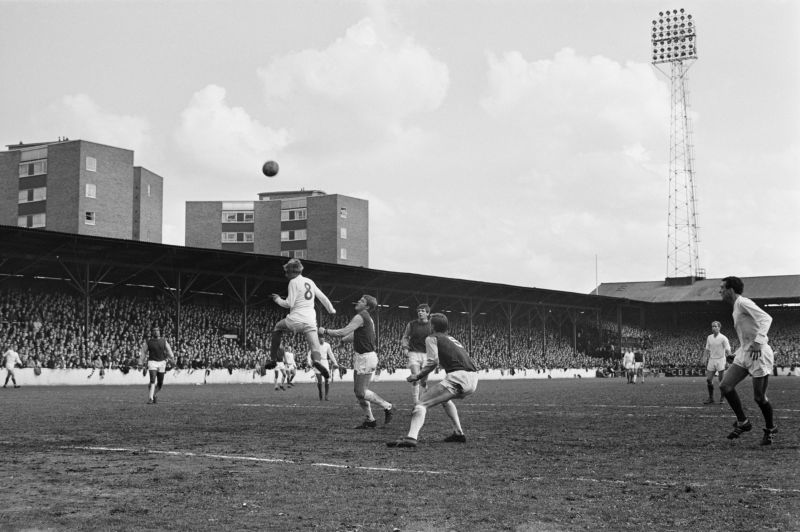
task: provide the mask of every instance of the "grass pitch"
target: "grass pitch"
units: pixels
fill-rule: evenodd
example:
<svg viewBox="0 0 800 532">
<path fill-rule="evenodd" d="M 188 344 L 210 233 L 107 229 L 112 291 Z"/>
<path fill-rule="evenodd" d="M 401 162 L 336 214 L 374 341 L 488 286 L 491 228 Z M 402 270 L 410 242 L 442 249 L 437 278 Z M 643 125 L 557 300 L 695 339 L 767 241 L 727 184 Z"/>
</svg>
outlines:
<svg viewBox="0 0 800 532">
<path fill-rule="evenodd" d="M 457 404 L 468 440 L 466 444 L 443 443 L 451 428 L 440 406 L 430 410 L 417 449 L 389 449 L 384 444 L 406 433 L 411 407 L 409 384 L 377 382 L 372 389 L 398 406 L 399 413 L 391 425 L 382 427 L 382 411 L 377 410 L 378 430 L 353 430 L 362 419 L 349 383 L 334 383 L 329 402 L 319 402 L 315 386 L 303 383 L 283 393 L 264 385 L 170 386 L 168 375 L 157 405 L 146 405 L 146 387 L 110 386 L 0 389 L 2 470 L 0 530 L 330 530 L 334 531 L 633 530 L 800 530 L 800 378 L 774 377 L 768 385 L 780 432 L 773 447 L 759 446 L 763 421 L 753 401 L 749 379 L 738 387 L 755 427 L 739 440 L 726 440 L 734 418 L 727 405 L 702 405 L 706 392 L 703 378 L 657 378 L 633 386 L 620 379 L 482 381 L 475 395 Z"/>
</svg>

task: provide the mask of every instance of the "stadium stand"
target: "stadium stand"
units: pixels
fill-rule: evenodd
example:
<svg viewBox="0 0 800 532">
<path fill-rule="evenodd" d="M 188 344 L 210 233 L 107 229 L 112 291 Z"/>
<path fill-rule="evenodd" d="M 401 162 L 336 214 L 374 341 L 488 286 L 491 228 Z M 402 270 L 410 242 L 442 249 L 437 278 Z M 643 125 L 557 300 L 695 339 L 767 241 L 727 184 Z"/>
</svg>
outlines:
<svg viewBox="0 0 800 532">
<path fill-rule="evenodd" d="M 17 345 L 26 365 L 55 369 L 82 368 L 129 371 L 136 363 L 139 346 L 151 324 L 158 324 L 176 352 L 179 370 L 258 369 L 264 362 L 272 327 L 286 312 L 271 303 L 269 293 L 286 291 L 281 267 L 283 258 L 150 244 L 0 226 L 0 343 Z M 468 347 L 480 369 L 540 372 L 555 368 L 596 368 L 610 375 L 618 367 L 621 349 L 629 347 L 646 350 L 646 365 L 660 372 L 700 370 L 700 359 L 711 320 L 721 320 L 724 332 L 736 344 L 729 312 L 711 289 L 719 280 L 704 280 L 693 291 L 677 286 L 672 293 L 654 284 L 655 296 L 638 284 L 635 290 L 626 284 L 624 299 L 601 294 L 621 291 L 603 288 L 599 296 L 378 271 L 307 261 L 315 279 L 337 305 L 337 316 L 323 316 L 321 326 L 344 327 L 352 313 L 352 302 L 365 292 L 377 295 L 382 304 L 376 316 L 381 370 L 392 372 L 407 365 L 400 346 L 402 332 L 417 302 L 426 301 L 450 317 L 452 334 Z M 800 276 L 745 280 L 751 291 L 763 285 L 774 319 L 771 335 L 778 367 L 796 366 L 800 359 Z M 285 340 L 305 364 L 304 339 L 288 336 Z M 335 346 L 340 363 L 349 368 L 352 355 L 349 346 Z"/>
</svg>

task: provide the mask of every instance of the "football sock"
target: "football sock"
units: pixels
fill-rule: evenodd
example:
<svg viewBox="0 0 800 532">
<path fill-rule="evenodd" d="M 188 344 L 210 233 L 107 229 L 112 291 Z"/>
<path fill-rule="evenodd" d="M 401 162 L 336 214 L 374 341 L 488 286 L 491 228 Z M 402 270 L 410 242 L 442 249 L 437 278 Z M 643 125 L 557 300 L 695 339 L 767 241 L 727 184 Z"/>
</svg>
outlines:
<svg viewBox="0 0 800 532">
<path fill-rule="evenodd" d="M 455 404 L 451 401 L 446 401 L 443 405 L 446 414 L 451 420 L 454 431 L 457 434 L 463 434 L 463 430 L 461 426 L 459 416 Z"/>
<path fill-rule="evenodd" d="M 272 334 L 271 339 L 270 354 L 271 360 L 276 361 L 278 354 L 278 350 L 280 346 L 282 337 L 282 331 L 273 331 Z"/>
<path fill-rule="evenodd" d="M 374 421 L 374 417 L 372 411 L 371 406 L 369 401 L 365 399 L 359 399 L 359 403 L 365 415 L 367 420 Z"/>
<path fill-rule="evenodd" d="M 711 381 L 707 381 L 707 386 L 709 397 L 709 398 L 713 399 L 713 395 L 714 389 L 713 385 Z"/>
<path fill-rule="evenodd" d="M 725 393 L 725 398 L 730 406 L 734 412 L 737 418 L 740 422 L 744 422 L 747 418 L 747 417 L 742 406 L 741 401 L 736 391 L 733 390 L 726 394 Z"/>
<path fill-rule="evenodd" d="M 412 412 L 412 416 L 408 433 L 408 437 L 418 439 L 418 435 L 421 429 L 424 424 L 427 410 L 424 406 L 417 404 L 414 408 Z"/>
<path fill-rule="evenodd" d="M 415 404 L 418 400 L 420 395 L 420 386 L 418 382 L 414 382 L 416 383 L 412 383 L 412 399 Z"/>
<path fill-rule="evenodd" d="M 773 410 L 771 403 L 765 399 L 759 406 L 765 421 L 766 426 L 769 430 L 774 428 Z"/>
<path fill-rule="evenodd" d="M 392 407 L 391 403 L 387 402 L 371 390 L 367 390 L 365 393 L 365 400 L 371 403 L 375 403 L 379 405 L 384 409 L 391 409 Z"/>
</svg>

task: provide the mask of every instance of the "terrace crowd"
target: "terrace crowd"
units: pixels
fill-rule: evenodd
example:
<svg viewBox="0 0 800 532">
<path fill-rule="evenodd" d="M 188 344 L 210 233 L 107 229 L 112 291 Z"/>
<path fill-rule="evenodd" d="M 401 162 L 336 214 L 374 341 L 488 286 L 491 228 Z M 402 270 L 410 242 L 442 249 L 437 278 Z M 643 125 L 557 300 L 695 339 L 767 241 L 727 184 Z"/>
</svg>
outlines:
<svg viewBox="0 0 800 532">
<path fill-rule="evenodd" d="M 179 332 L 176 326 L 175 305 L 165 293 L 111 292 L 92 298 L 87 310 L 84 298 L 71 290 L 36 287 L 17 287 L 0 285 L 0 340 L 3 350 L 15 344 L 26 365 L 57 369 L 86 368 L 127 369 L 136 365 L 143 339 L 152 324 L 158 324 L 176 352 L 178 369 L 257 369 L 265 362 L 272 326 L 285 315 L 285 310 L 269 303 L 247 310 L 246 339 L 241 329 L 244 319 L 241 305 L 191 301 L 181 306 Z M 553 325 L 544 330 L 538 327 L 511 325 L 499 317 L 483 316 L 473 318 L 471 336 L 468 319 L 463 314 L 452 314 L 451 334 L 466 344 L 480 369 L 545 371 L 557 368 L 613 368 L 619 365 L 619 348 L 601 339 L 618 337 L 604 323 L 599 330 L 591 330 L 587 323 L 580 323 L 580 337 L 596 341 L 581 342 L 577 349 L 573 346 L 572 329 L 565 333 Z M 666 329 L 646 329 L 625 324 L 622 331 L 623 341 L 645 351 L 647 366 L 658 369 L 699 366 L 709 327 L 705 322 Z M 381 370 L 392 371 L 406 366 L 400 340 L 406 323 L 414 317 L 412 309 L 383 309 L 379 311 L 379 356 Z M 776 353 L 776 366 L 790 367 L 800 363 L 800 322 L 797 311 L 773 312 L 774 321 L 770 333 L 771 343 Z M 305 364 L 305 342 L 302 337 L 287 335 L 284 342 L 294 351 L 301 366 Z M 323 315 L 323 327 L 343 327 L 352 315 L 344 308 L 335 316 Z M 350 344 L 334 345 L 339 360 L 346 367 L 351 367 L 352 353 Z M 736 336 L 731 323 L 723 330 L 736 350 Z"/>
</svg>

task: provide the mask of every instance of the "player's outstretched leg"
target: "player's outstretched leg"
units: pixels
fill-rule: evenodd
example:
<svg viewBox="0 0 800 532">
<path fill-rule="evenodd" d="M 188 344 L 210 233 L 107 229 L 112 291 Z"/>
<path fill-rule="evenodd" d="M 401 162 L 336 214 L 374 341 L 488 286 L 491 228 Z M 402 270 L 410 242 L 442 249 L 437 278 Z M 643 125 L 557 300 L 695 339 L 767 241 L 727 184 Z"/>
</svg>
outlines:
<svg viewBox="0 0 800 532">
<path fill-rule="evenodd" d="M 277 364 L 278 360 L 278 351 L 280 347 L 283 333 L 282 330 L 277 329 L 277 325 L 276 328 L 272 333 L 271 337 L 270 354 L 270 359 L 265 362 L 265 369 L 270 370 L 275 368 Z"/>
</svg>

